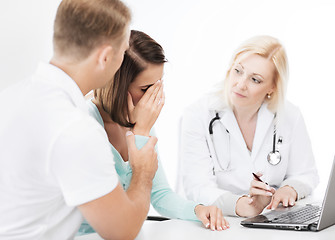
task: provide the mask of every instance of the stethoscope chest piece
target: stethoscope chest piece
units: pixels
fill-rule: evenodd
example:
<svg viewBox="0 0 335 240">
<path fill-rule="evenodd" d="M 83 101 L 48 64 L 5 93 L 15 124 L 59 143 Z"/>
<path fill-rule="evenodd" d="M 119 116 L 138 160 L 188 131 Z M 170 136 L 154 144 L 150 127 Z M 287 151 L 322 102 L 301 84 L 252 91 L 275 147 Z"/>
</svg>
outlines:
<svg viewBox="0 0 335 240">
<path fill-rule="evenodd" d="M 280 155 L 279 151 L 275 150 L 277 151 L 273 151 L 269 153 L 267 157 L 267 161 L 272 165 L 274 166 L 280 163 L 281 159 L 281 153 Z"/>
</svg>

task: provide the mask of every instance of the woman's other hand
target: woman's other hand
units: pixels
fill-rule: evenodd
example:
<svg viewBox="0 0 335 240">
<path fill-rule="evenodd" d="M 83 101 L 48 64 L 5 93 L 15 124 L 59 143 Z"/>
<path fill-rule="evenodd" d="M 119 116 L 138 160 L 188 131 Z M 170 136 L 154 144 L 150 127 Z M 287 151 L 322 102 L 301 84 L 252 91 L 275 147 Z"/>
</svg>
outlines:
<svg viewBox="0 0 335 240">
<path fill-rule="evenodd" d="M 215 206 L 209 206 L 197 205 L 194 210 L 198 219 L 201 221 L 206 228 L 210 228 L 213 231 L 217 230 L 220 231 L 228 229 L 230 226 L 227 220 L 223 217 L 221 209 L 220 209 Z"/>
</svg>

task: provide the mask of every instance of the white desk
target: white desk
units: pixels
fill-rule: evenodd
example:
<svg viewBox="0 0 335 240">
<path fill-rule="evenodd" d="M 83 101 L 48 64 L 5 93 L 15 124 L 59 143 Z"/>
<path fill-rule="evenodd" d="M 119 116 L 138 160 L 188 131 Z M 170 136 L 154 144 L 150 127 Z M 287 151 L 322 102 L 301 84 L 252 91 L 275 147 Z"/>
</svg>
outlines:
<svg viewBox="0 0 335 240">
<path fill-rule="evenodd" d="M 238 239 L 257 240 L 261 239 L 282 240 L 327 240 L 334 239 L 335 233 L 335 225 L 332 226 L 319 232 L 296 231 L 288 230 L 261 229 L 251 228 L 247 228 L 240 225 L 242 218 L 232 217 L 226 217 L 230 224 L 230 229 L 223 231 L 213 231 L 204 228 L 200 222 L 196 222 L 179 220 L 171 220 L 159 222 L 160 221 L 146 221 L 136 239 L 137 240 L 151 240 L 155 239 L 166 240 L 181 240 L 190 239 L 194 240 L 201 239 L 211 239 L 215 240 L 232 239 L 240 240 Z M 75 240 L 101 240 L 102 238 L 97 234 L 88 234 L 80 237 L 76 237 Z M 298 202 L 303 205 L 307 202 L 312 202 L 310 198 Z"/>
<path fill-rule="evenodd" d="M 223 231 L 212 231 L 203 227 L 201 223 L 197 222 L 184 221 L 180 220 L 171 220 L 159 222 L 155 221 L 146 221 L 136 239 L 137 240 L 152 240 L 156 239 L 165 240 L 205 239 L 207 240 L 211 239 L 215 240 L 230 239 L 237 239 L 257 240 L 261 239 L 282 240 L 327 240 L 334 239 L 335 233 L 335 226 L 330 227 L 319 232 L 294 231 L 284 230 L 258 229 L 247 228 L 240 225 L 241 218 L 226 217 L 231 225 L 230 229 Z M 100 240 L 102 239 L 97 233 L 76 237 L 75 240 Z"/>
</svg>

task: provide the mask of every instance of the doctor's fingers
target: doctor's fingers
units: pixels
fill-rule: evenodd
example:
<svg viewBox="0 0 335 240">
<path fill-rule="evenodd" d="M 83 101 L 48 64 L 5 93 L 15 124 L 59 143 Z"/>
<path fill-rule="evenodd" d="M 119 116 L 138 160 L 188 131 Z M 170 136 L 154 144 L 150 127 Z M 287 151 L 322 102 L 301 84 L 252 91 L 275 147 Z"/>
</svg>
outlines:
<svg viewBox="0 0 335 240">
<path fill-rule="evenodd" d="M 284 198 L 283 196 L 282 203 L 284 207 L 290 207 L 295 205 L 295 200 L 294 198 L 289 196 L 285 196 Z"/>
<path fill-rule="evenodd" d="M 288 207 L 289 199 L 288 197 L 283 197 L 281 201 L 283 206 L 286 207 Z"/>
<path fill-rule="evenodd" d="M 271 200 L 273 201 L 269 204 L 268 209 L 270 209 L 275 210 L 278 206 L 281 201 L 282 200 L 278 197 L 275 197 Z"/>
<path fill-rule="evenodd" d="M 251 189 L 250 187 L 249 194 L 251 196 L 255 196 L 259 195 L 263 196 L 272 197 L 273 195 L 271 191 L 266 190 L 252 187 Z"/>
<path fill-rule="evenodd" d="M 250 188 L 257 188 L 269 191 L 271 191 L 271 187 L 263 182 L 257 181 L 259 180 L 252 180 L 250 184 Z"/>
<path fill-rule="evenodd" d="M 267 191 L 273 193 L 276 191 L 268 185 L 264 183 L 257 180 L 252 180 L 251 182 L 249 191 L 250 191 L 251 193 L 252 189 L 257 189 Z"/>
<path fill-rule="evenodd" d="M 294 206 L 296 201 L 295 202 L 295 198 L 291 197 L 289 199 L 289 203 L 288 201 L 289 206 Z"/>
</svg>

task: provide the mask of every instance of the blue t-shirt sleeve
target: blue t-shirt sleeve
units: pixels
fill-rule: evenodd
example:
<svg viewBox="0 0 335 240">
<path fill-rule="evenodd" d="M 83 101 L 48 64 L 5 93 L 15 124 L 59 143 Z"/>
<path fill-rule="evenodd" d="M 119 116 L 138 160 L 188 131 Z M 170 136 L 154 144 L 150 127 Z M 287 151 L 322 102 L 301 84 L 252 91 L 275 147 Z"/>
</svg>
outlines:
<svg viewBox="0 0 335 240">
<path fill-rule="evenodd" d="M 167 217 L 188 220 L 198 220 L 194 212 L 194 209 L 197 203 L 185 199 L 180 196 L 171 189 L 166 178 L 163 168 L 158 155 L 158 168 L 154 178 L 153 183 L 151 195 L 151 202 L 156 211 L 162 215 Z M 146 144 L 150 137 L 135 135 L 135 142 L 138 149 L 140 149 Z M 155 133 L 153 129 L 150 134 L 155 137 Z M 156 150 L 158 154 L 158 152 L 156 145 Z"/>
</svg>

